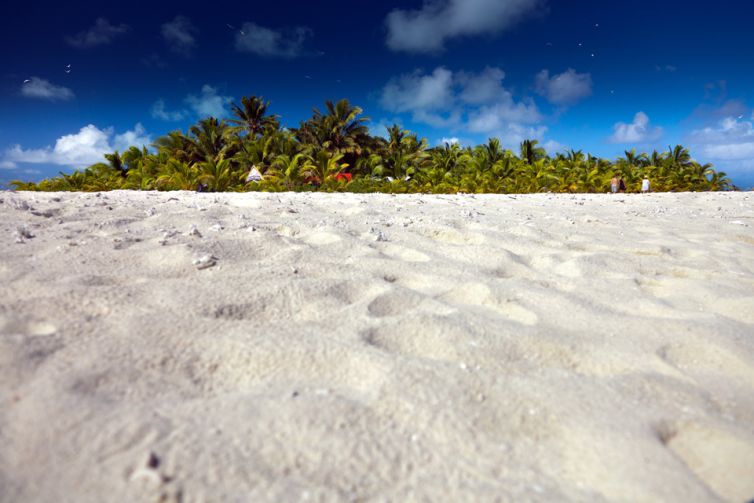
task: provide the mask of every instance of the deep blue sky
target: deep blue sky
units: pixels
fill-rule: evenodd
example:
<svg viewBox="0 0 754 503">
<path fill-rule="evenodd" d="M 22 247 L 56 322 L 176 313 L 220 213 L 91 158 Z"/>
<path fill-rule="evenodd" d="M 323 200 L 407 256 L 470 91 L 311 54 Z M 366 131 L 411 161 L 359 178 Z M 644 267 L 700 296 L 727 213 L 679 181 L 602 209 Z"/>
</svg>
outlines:
<svg viewBox="0 0 754 503">
<path fill-rule="evenodd" d="M 614 159 L 628 148 L 664 150 L 678 142 L 689 146 L 696 160 L 714 163 L 743 187 L 754 186 L 754 66 L 752 61 L 754 3 L 745 0 L 689 1 L 426 0 L 369 0 L 298 2 L 280 0 L 273 2 L 129 2 L 116 5 L 17 3 L 0 7 L 0 42 L 4 50 L 0 85 L 0 184 L 14 178 L 36 179 L 96 161 L 104 150 L 150 141 L 173 129 L 183 129 L 208 112 L 220 114 L 243 95 L 263 95 L 286 125 L 295 126 L 326 100 L 346 97 L 364 109 L 376 134 L 395 121 L 427 138 L 434 145 L 450 139 L 473 145 L 495 135 L 512 148 L 524 137 L 537 138 L 551 152 L 571 147 Z"/>
</svg>

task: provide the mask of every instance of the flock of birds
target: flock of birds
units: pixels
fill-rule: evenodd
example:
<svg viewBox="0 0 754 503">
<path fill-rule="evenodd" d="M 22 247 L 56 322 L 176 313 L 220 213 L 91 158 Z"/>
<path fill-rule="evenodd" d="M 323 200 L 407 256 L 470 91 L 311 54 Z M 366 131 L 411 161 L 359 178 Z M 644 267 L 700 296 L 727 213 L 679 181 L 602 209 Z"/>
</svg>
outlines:
<svg viewBox="0 0 754 503">
<path fill-rule="evenodd" d="M 227 28 L 234 31 L 239 33 L 243 36 L 247 35 L 243 30 L 236 27 L 230 24 L 226 24 Z M 70 74 L 72 70 L 72 64 L 67 64 L 64 70 L 66 74 Z M 24 79 L 23 84 L 30 83 L 32 79 Z M 551 47 L 553 46 L 553 42 L 546 42 L 546 46 Z M 304 78 L 308 80 L 313 78 L 309 75 L 305 75 Z M 583 47 L 583 42 L 579 42 L 577 47 Z M 595 28 L 599 28 L 599 23 L 595 23 L 594 26 Z M 593 58 L 595 57 L 595 53 L 590 53 L 590 57 Z M 614 94 L 616 92 L 614 90 L 610 90 L 610 94 Z M 742 119 L 744 115 L 739 115 L 738 120 Z M 322 55 L 325 53 L 320 51 L 317 55 Z M 338 78 L 337 82 L 339 83 L 342 81 Z"/>
<path fill-rule="evenodd" d="M 553 43 L 551 42 L 546 42 L 546 46 L 551 47 L 553 47 Z M 594 28 L 599 28 L 599 23 L 595 23 L 594 26 Z M 583 42 L 579 42 L 578 45 L 578 47 L 583 47 Z M 590 53 L 590 57 L 593 58 L 595 57 L 595 53 Z"/>
<path fill-rule="evenodd" d="M 226 26 L 230 29 L 239 33 L 243 36 L 247 35 L 246 34 L 242 29 L 237 28 L 234 26 L 230 24 L 226 24 Z M 70 74 L 72 70 L 72 64 L 67 64 L 64 71 L 66 74 Z M 25 79 L 22 84 L 27 84 L 32 82 L 32 80 L 30 79 Z"/>
<path fill-rule="evenodd" d="M 237 28 L 230 24 L 226 24 L 226 26 L 230 29 L 239 33 L 243 36 L 247 35 L 246 34 L 243 30 Z"/>
<path fill-rule="evenodd" d="M 72 64 L 67 64 L 64 70 L 64 71 L 66 74 L 70 74 L 72 70 Z M 32 82 L 32 80 L 30 79 L 25 79 L 22 84 L 26 84 Z"/>
</svg>

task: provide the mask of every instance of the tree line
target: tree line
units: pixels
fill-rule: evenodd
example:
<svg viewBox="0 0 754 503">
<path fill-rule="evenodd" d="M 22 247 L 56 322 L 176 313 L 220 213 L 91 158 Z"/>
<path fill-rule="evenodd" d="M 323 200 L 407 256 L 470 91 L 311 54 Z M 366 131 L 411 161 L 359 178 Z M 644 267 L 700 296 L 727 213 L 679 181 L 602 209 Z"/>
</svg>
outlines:
<svg viewBox="0 0 754 503">
<path fill-rule="evenodd" d="M 536 140 L 523 140 L 517 153 L 502 147 L 499 138 L 490 138 L 486 144 L 466 147 L 448 143 L 430 148 L 427 140 L 397 125 L 388 127 L 386 138 L 371 135 L 361 109 L 345 99 L 336 102 L 326 101 L 324 112 L 314 108 L 312 117 L 301 122 L 298 128 L 282 128 L 278 116 L 269 113 L 269 103 L 253 95 L 232 106 L 233 118 L 227 121 L 208 116 L 191 126 L 186 133 L 176 130 L 154 141 L 152 149 L 132 147 L 125 151 L 106 154 L 102 162 L 35 183 L 15 180 L 10 183 L 17 190 L 57 191 L 160 190 L 258 191 L 332 191 L 410 193 L 466 193 L 607 192 L 613 176 L 623 177 L 629 192 L 638 192 L 643 176 L 650 177 L 653 191 L 710 191 L 735 189 L 726 174 L 692 159 L 689 150 L 679 144 L 665 152 L 637 153 L 634 148 L 613 161 L 570 149 L 550 157 Z M 253 166 L 263 175 L 261 181 L 247 181 L 247 175 Z"/>
</svg>

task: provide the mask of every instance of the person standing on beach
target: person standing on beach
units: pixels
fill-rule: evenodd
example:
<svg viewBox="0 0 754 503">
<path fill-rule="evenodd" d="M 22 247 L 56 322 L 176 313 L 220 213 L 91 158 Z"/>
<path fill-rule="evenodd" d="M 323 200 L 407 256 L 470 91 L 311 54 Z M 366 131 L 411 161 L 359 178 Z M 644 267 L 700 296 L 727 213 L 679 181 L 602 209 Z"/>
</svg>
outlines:
<svg viewBox="0 0 754 503">
<path fill-rule="evenodd" d="M 646 175 L 642 181 L 641 189 L 642 193 L 648 193 L 650 190 L 650 182 L 647 176 Z"/>
<path fill-rule="evenodd" d="M 610 183 L 611 187 L 611 193 L 615 194 L 618 190 L 618 180 L 617 175 L 614 175 L 611 179 Z"/>
<path fill-rule="evenodd" d="M 623 177 L 621 176 L 619 180 L 619 192 L 621 193 L 625 193 L 626 189 L 626 186 Z"/>
</svg>

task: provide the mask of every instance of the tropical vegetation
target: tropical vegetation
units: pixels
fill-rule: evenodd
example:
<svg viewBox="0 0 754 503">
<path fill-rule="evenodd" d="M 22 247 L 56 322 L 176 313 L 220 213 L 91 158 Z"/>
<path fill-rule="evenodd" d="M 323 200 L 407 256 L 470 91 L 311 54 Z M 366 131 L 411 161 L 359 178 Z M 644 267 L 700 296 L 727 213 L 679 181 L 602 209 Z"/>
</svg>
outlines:
<svg viewBox="0 0 754 503">
<path fill-rule="evenodd" d="M 523 140 L 518 152 L 504 148 L 498 138 L 491 138 L 484 144 L 466 148 L 452 142 L 432 148 L 425 139 L 396 125 L 387 128 L 385 137 L 371 135 L 361 109 L 344 99 L 335 103 L 327 101 L 323 112 L 315 108 L 311 118 L 301 122 L 298 128 L 282 128 L 279 117 L 269 113 L 269 103 L 253 95 L 232 106 L 233 118 L 227 121 L 208 116 L 192 126 L 185 133 L 177 129 L 158 139 L 150 146 L 106 154 L 103 162 L 36 183 L 16 180 L 10 184 L 18 190 L 58 191 L 155 190 L 260 191 L 333 191 L 411 193 L 466 193 L 607 192 L 613 176 L 622 177 L 629 192 L 637 192 L 644 176 L 650 177 L 653 191 L 712 191 L 733 189 L 730 179 L 711 165 L 698 163 L 684 146 L 669 147 L 666 152 L 639 153 L 632 149 L 614 161 L 586 154 L 580 150 L 570 150 L 551 156 L 534 140 Z M 263 179 L 247 181 L 247 174 L 255 167 Z"/>
</svg>

